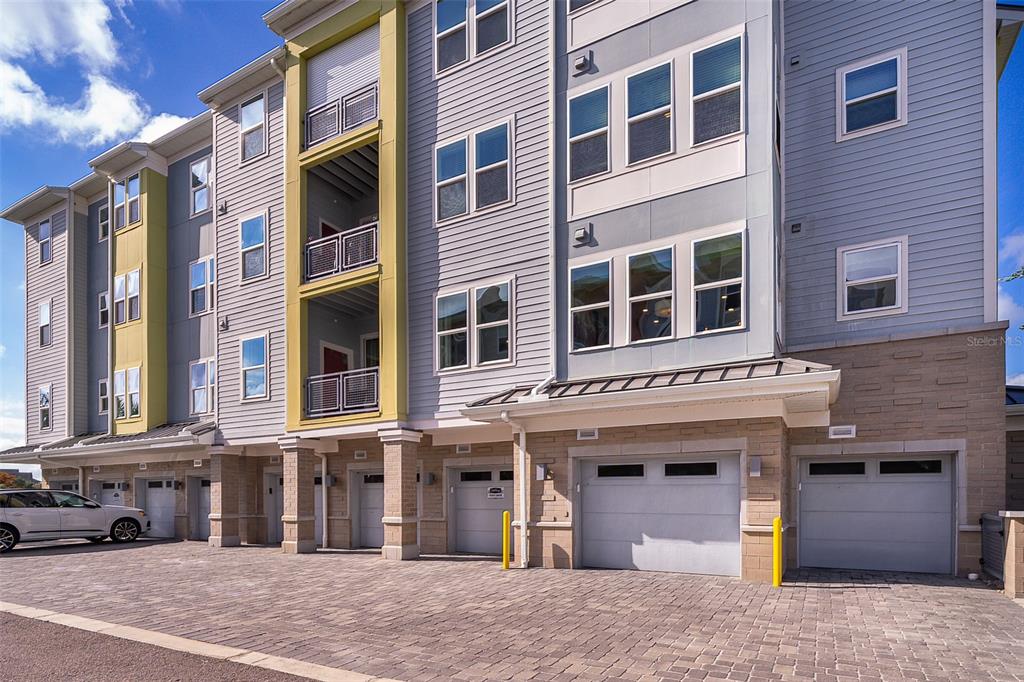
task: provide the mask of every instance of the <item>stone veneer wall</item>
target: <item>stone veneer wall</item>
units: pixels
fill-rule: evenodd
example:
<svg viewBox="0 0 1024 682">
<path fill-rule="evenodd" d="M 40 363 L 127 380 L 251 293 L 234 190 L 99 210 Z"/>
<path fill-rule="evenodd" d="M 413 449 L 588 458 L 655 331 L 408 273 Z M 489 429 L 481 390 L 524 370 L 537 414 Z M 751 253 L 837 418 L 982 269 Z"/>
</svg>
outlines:
<svg viewBox="0 0 1024 682">
<path fill-rule="evenodd" d="M 966 444 L 966 528 L 958 532 L 958 573 L 978 571 L 981 546 L 979 515 L 1004 508 L 1006 496 L 1006 444 L 1003 328 L 981 331 L 849 346 L 791 354 L 800 359 L 831 365 L 842 372 L 840 395 L 831 409 L 832 425 L 857 425 L 857 438 L 838 441 L 828 439 L 827 427 L 790 429 L 790 445 L 830 445 L 922 440 L 964 440 Z M 791 557 L 789 565 L 795 565 L 796 531 L 787 539 Z"/>
<path fill-rule="evenodd" d="M 1006 508 L 1010 510 L 1024 511 L 1024 431 L 1011 431 L 1006 433 L 1007 462 L 1006 481 L 1007 490 L 1006 495 Z"/>
</svg>

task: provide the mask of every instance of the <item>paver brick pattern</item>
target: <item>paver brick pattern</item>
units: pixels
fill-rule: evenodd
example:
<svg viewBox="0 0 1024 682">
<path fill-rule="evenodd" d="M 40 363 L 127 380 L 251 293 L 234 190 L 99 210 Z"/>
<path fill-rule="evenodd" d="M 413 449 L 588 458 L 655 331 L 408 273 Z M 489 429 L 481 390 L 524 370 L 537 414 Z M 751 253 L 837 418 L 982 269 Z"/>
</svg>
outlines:
<svg viewBox="0 0 1024 682">
<path fill-rule="evenodd" d="M 334 552 L 295 556 L 265 547 L 214 549 L 200 543 L 175 542 L 127 546 L 70 544 L 49 548 L 25 546 L 0 559 L 4 600 L 375 675 L 407 680 L 900 680 L 1024 680 L 1024 608 L 985 586 L 950 577 L 858 572 L 799 572 L 780 590 L 727 578 L 625 571 L 501 570 L 496 562 L 445 558 L 389 563 L 375 554 Z"/>
</svg>

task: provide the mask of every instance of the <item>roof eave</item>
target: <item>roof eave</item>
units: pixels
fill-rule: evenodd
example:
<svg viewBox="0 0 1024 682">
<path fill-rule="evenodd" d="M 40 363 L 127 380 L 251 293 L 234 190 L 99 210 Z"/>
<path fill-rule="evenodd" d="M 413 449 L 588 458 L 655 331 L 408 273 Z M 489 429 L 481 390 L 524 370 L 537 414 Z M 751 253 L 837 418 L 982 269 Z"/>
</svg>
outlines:
<svg viewBox="0 0 1024 682">
<path fill-rule="evenodd" d="M 0 212 L 0 218 L 23 225 L 31 218 L 45 211 L 49 208 L 66 199 L 69 191 L 68 187 L 45 185 L 32 192 Z"/>
<path fill-rule="evenodd" d="M 134 162 L 149 156 L 150 150 L 148 143 L 133 141 L 127 141 L 119 144 L 88 161 L 89 166 L 102 175 L 111 176 Z"/>
<path fill-rule="evenodd" d="M 197 96 L 209 108 L 215 110 L 228 101 L 242 94 L 236 91 L 239 84 L 248 79 L 260 75 L 261 71 L 266 71 L 266 80 L 282 75 L 274 68 L 274 63 L 282 59 L 287 54 L 283 45 L 277 47 L 258 57 L 249 63 L 199 92 Z"/>
</svg>

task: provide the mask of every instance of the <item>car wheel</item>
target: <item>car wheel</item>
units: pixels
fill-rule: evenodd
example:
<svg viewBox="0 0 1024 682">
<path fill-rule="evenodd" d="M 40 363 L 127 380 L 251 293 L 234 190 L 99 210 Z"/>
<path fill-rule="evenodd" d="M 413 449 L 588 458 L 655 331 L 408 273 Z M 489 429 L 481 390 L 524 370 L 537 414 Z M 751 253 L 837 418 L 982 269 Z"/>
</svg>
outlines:
<svg viewBox="0 0 1024 682">
<path fill-rule="evenodd" d="M 113 542 L 118 543 L 134 542 L 137 538 L 141 530 L 138 522 L 132 519 L 124 518 L 116 521 L 113 525 L 110 537 Z"/>
<path fill-rule="evenodd" d="M 17 533 L 14 528 L 7 525 L 0 525 L 0 553 L 4 553 L 9 551 L 17 544 L 18 538 Z"/>
<path fill-rule="evenodd" d="M 103 542 L 106 538 L 106 536 L 97 536 L 95 537 L 91 537 L 87 538 L 90 542 L 95 543 L 99 543 Z"/>
</svg>

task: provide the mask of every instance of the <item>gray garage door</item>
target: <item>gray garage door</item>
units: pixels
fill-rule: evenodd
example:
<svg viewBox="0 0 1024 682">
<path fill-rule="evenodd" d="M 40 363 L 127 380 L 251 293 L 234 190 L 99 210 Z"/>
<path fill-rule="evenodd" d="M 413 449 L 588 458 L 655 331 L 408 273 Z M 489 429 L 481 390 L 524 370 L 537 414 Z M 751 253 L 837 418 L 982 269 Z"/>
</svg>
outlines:
<svg viewBox="0 0 1024 682">
<path fill-rule="evenodd" d="M 617 461 L 586 461 L 581 464 L 582 498 L 582 561 L 585 566 L 739 576 L 740 572 L 739 469 L 738 456 L 715 456 L 701 458 L 639 459 Z"/>
<path fill-rule="evenodd" d="M 878 457 L 857 459 L 801 461 L 799 542 L 801 566 L 816 567 L 944 573 L 952 573 L 952 532 L 954 521 L 952 465 L 949 457 Z"/>
<path fill-rule="evenodd" d="M 477 468 L 453 472 L 453 482 L 451 491 L 453 496 L 455 551 L 478 554 L 500 554 L 502 535 L 501 524 L 503 511 L 512 511 L 513 495 L 512 467 L 500 468 Z"/>
</svg>

